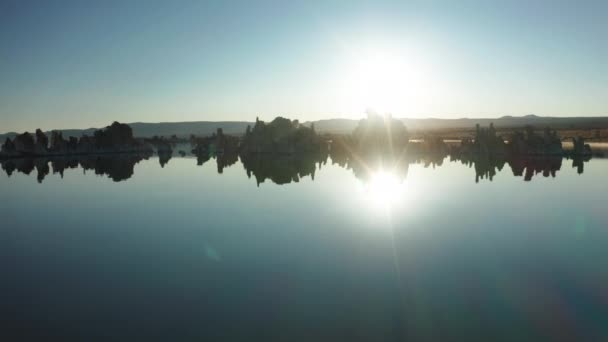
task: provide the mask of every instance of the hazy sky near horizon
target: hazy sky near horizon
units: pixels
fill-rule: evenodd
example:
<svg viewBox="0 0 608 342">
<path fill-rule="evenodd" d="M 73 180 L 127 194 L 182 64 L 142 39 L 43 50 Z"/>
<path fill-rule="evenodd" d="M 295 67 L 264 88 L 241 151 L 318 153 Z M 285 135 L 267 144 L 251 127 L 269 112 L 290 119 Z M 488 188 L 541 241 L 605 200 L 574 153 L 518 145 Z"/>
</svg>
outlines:
<svg viewBox="0 0 608 342">
<path fill-rule="evenodd" d="M 266 120 L 281 115 L 304 121 L 337 117 L 360 118 L 369 109 L 402 117 L 495 117 L 505 115 L 608 116 L 608 1 L 203 1 L 1 1 L 0 6 L 0 132 L 42 129 L 101 127 L 115 120 L 123 122 L 254 120 L 257 115 Z"/>
</svg>

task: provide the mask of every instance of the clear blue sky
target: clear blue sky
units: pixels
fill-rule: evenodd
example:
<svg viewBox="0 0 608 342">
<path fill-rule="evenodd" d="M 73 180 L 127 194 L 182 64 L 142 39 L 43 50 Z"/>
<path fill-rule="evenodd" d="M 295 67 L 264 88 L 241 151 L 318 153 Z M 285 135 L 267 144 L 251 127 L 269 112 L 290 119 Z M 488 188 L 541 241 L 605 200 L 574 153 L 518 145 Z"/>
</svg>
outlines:
<svg viewBox="0 0 608 342">
<path fill-rule="evenodd" d="M 99 127 L 116 120 L 127 122 L 143 121 L 238 120 L 270 119 L 278 115 L 307 120 L 337 117 L 360 118 L 368 108 L 402 117 L 494 117 L 503 115 L 608 116 L 608 1 L 332 1 L 72 1 L 0 1 L 0 6 L 0 132 L 16 130 Z"/>
</svg>

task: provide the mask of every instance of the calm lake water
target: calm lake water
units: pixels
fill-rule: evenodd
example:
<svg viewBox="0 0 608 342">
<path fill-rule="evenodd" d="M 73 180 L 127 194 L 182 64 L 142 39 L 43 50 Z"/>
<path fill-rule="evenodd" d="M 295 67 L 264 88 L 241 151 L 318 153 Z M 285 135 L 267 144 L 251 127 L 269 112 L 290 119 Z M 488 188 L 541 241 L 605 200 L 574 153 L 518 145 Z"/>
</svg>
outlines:
<svg viewBox="0 0 608 342">
<path fill-rule="evenodd" d="M 65 167 L 44 162 L 7 166 L 12 176 L 0 171 L 0 305 L 4 316 L 0 333 L 6 341 L 29 339 L 45 340 L 282 341 L 472 341 L 608 341 L 608 159 L 593 159 L 573 168 L 571 160 L 504 165 L 492 178 L 476 178 L 476 167 L 446 158 L 438 163 L 412 163 L 398 168 L 369 166 L 365 175 L 334 163 L 299 165 L 297 161 L 255 161 L 247 172 L 241 161 L 218 162 L 213 158 L 197 165 L 197 159 L 174 157 L 161 167 L 157 156 L 137 162 L 114 159 L 76 163 L 61 176 L 52 170 Z"/>
</svg>

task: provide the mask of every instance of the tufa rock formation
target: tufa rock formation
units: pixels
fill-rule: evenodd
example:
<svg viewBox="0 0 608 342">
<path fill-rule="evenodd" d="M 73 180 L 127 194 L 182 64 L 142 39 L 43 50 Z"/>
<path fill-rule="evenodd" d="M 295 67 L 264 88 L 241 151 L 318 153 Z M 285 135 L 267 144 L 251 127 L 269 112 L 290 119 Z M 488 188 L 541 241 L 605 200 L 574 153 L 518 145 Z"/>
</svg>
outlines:
<svg viewBox="0 0 608 342">
<path fill-rule="evenodd" d="M 291 120 L 281 117 L 277 117 L 271 122 L 267 124 L 256 118 L 256 123 L 253 128 L 248 127 L 242 140 L 240 150 L 241 154 L 260 153 L 283 154 L 288 154 L 312 152 L 319 152 L 322 145 L 322 140 L 316 133 L 314 127 L 308 127 L 301 125 L 298 120 Z"/>
<path fill-rule="evenodd" d="M 129 153 L 149 153 L 152 151 L 150 146 L 133 137 L 132 129 L 128 125 L 115 122 L 104 129 L 95 131 L 93 137 L 89 137 L 85 135 L 78 139 L 74 137 L 70 137 L 68 141 L 64 139 L 61 132 L 54 131 L 51 133 L 50 146 L 48 137 L 39 129 L 36 130 L 35 137 L 27 132 L 16 136 L 13 141 L 7 138 L 1 149 L 1 157 L 53 156 L 84 154 Z"/>
</svg>

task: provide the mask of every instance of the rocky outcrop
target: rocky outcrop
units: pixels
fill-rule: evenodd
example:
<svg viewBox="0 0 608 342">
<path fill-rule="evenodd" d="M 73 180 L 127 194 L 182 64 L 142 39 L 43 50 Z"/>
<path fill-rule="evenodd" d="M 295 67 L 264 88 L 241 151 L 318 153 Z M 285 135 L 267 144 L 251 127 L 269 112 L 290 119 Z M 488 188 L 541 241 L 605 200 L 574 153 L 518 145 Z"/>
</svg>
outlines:
<svg viewBox="0 0 608 342">
<path fill-rule="evenodd" d="M 95 131 L 94 136 L 90 137 L 85 135 L 80 138 L 70 137 L 68 141 L 64 139 L 62 133 L 54 131 L 51 134 L 50 144 L 47 136 L 39 129 L 36 130 L 35 137 L 27 132 L 16 136 L 13 141 L 7 139 L 2 147 L 0 157 L 53 156 L 116 153 L 147 153 L 151 152 L 151 147 L 143 142 L 133 137 L 132 129 L 128 125 L 115 122 L 104 129 Z"/>
<path fill-rule="evenodd" d="M 15 150 L 18 155 L 35 155 L 35 141 L 33 136 L 30 133 L 26 132 L 25 133 L 18 135 L 14 138 L 14 142 Z"/>
<path fill-rule="evenodd" d="M 572 148 L 571 155 L 574 156 L 591 156 L 592 152 L 591 148 L 589 144 L 585 144 L 584 138 L 579 136 L 578 138 L 572 138 L 573 150 Z"/>
<path fill-rule="evenodd" d="M 508 153 L 508 149 L 502 137 L 497 135 L 493 123 L 491 123 L 487 129 L 480 127 L 479 123 L 476 126 L 475 138 L 471 139 L 464 139 L 461 143 L 460 152 L 464 154 L 500 155 L 505 155 Z"/>
<path fill-rule="evenodd" d="M 37 129 L 35 133 L 36 139 L 36 141 L 34 149 L 34 153 L 37 155 L 43 155 L 47 153 L 48 151 L 48 139 L 44 133 L 39 129 Z"/>
<path fill-rule="evenodd" d="M 352 139 L 359 149 L 372 150 L 383 150 L 394 149 L 398 150 L 406 146 L 409 141 L 409 135 L 407 130 L 402 121 L 394 119 L 389 115 L 381 116 L 374 113 L 368 113 L 368 117 L 359 121 L 358 125 L 352 133 Z"/>
<path fill-rule="evenodd" d="M 13 141 L 12 141 L 8 138 L 7 137 L 5 141 L 3 144 L 0 148 L 0 157 L 11 157 L 16 156 L 17 153 L 15 145 Z"/>
<path fill-rule="evenodd" d="M 219 154 L 235 154 L 238 152 L 240 144 L 240 138 L 233 136 L 224 134 L 222 128 L 218 128 L 216 132 L 210 136 L 206 137 L 191 137 L 191 143 L 193 147 L 192 153 L 198 156 L 204 154 L 212 155 Z"/>
<path fill-rule="evenodd" d="M 314 127 L 307 127 L 300 124 L 298 120 L 291 120 L 281 117 L 277 117 L 271 122 L 267 124 L 256 118 L 256 123 L 253 128 L 248 127 L 242 140 L 240 148 L 241 154 L 261 153 L 282 154 L 289 154 L 319 152 L 323 144 L 323 140 L 316 133 Z"/>
<path fill-rule="evenodd" d="M 503 137 L 497 135 L 492 123 L 488 129 L 481 128 L 477 125 L 474 139 L 464 139 L 459 147 L 453 149 L 453 152 L 459 154 L 470 154 L 492 156 L 563 156 L 564 152 L 560 138 L 555 131 L 545 128 L 542 135 L 536 134 L 533 127 L 527 126 L 523 131 L 516 131 L 510 135 L 508 142 L 505 142 Z"/>
<path fill-rule="evenodd" d="M 63 137 L 62 133 L 57 131 L 52 131 L 51 136 L 49 151 L 54 154 L 66 154 L 69 152 L 68 145 L 68 141 L 66 141 Z M 77 147 L 77 139 L 75 138 L 73 139 L 76 141 L 76 145 L 73 147 Z"/>
<path fill-rule="evenodd" d="M 553 156 L 560 156 L 564 154 L 562 146 L 561 140 L 555 131 L 551 131 L 548 127 L 544 129 L 543 135 L 536 134 L 532 126 L 526 126 L 525 132 L 516 132 L 512 134 L 509 140 L 509 152 L 513 155 L 530 155 Z"/>
</svg>

